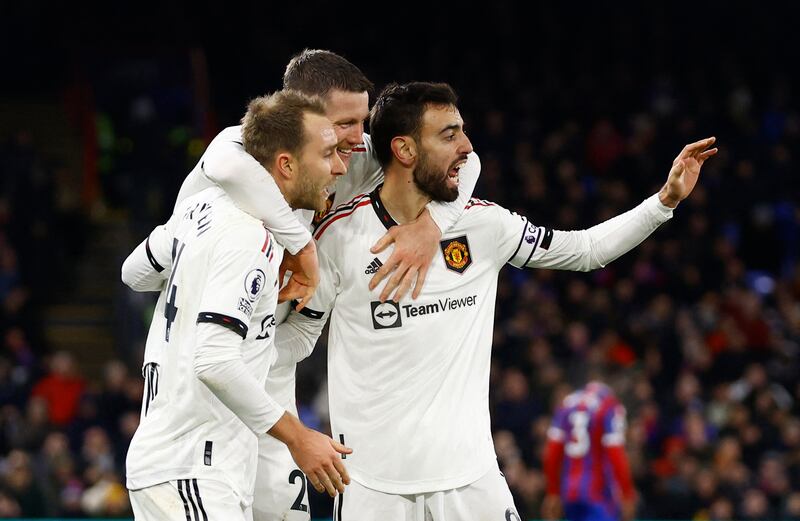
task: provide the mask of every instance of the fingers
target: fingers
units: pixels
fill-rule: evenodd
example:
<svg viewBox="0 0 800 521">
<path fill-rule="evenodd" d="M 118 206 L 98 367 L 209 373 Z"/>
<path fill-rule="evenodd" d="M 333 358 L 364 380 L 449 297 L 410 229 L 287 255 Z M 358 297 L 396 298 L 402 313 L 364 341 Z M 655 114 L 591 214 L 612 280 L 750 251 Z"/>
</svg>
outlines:
<svg viewBox="0 0 800 521">
<path fill-rule="evenodd" d="M 348 455 L 346 454 L 350 454 L 354 451 L 352 449 L 332 439 L 330 439 L 331 444 L 336 451 L 341 454 Z"/>
<path fill-rule="evenodd" d="M 337 490 L 328 474 L 324 471 L 317 473 L 318 481 L 321 485 L 322 490 L 317 489 L 321 492 L 327 492 L 329 496 L 334 497 L 336 496 Z"/>
<path fill-rule="evenodd" d="M 329 474 L 330 480 L 336 492 L 343 493 L 345 489 L 345 484 L 343 481 L 342 477 L 338 471 L 334 467 Z"/>
<path fill-rule="evenodd" d="M 709 146 L 713 145 L 716 140 L 714 136 L 696 141 L 685 146 L 676 158 L 676 162 L 677 161 L 682 158 L 685 158 L 696 154 L 700 152 Z"/>
<path fill-rule="evenodd" d="M 400 302 L 402 299 L 408 292 L 417 276 L 418 271 L 416 267 L 411 267 L 406 273 L 403 277 L 401 282 L 394 295 L 392 298 L 395 302 Z"/>
<path fill-rule="evenodd" d="M 341 477 L 341 481 L 346 485 L 350 485 L 350 478 L 345 466 L 340 459 L 336 459 L 333 464 L 335 468 Z"/>
<path fill-rule="evenodd" d="M 381 252 L 394 242 L 394 238 L 391 233 L 392 232 L 388 232 L 375 243 L 370 249 L 371 253 L 376 254 Z"/>
<path fill-rule="evenodd" d="M 424 266 L 419 269 L 414 289 L 412 294 L 412 298 L 416 300 L 420 295 L 424 285 L 429 266 L 429 264 L 425 264 Z"/>
<path fill-rule="evenodd" d="M 707 159 L 717 154 L 718 152 L 718 148 L 713 148 L 705 151 L 699 154 L 698 158 L 698 162 L 702 163 Z"/>
<path fill-rule="evenodd" d="M 315 292 L 316 288 L 308 286 L 307 285 L 302 295 L 294 300 L 298 300 L 298 304 L 295 308 L 295 311 L 299 312 L 303 309 L 313 296 Z"/>
<path fill-rule="evenodd" d="M 368 286 L 370 291 L 375 289 L 383 280 L 395 270 L 400 261 L 399 255 L 395 251 L 379 270 L 372 277 Z"/>
<path fill-rule="evenodd" d="M 301 287 L 294 286 L 290 284 L 281 289 L 278 296 L 278 302 L 280 303 L 297 299 L 302 298 L 306 294 L 305 290 Z"/>
<path fill-rule="evenodd" d="M 398 287 L 409 268 L 408 264 L 401 263 L 386 283 L 380 295 L 379 299 L 382 303 L 386 301 L 394 290 Z"/>
<path fill-rule="evenodd" d="M 316 474 L 312 475 L 308 474 L 308 481 L 317 492 L 321 493 L 325 492 L 325 488 Z"/>
<path fill-rule="evenodd" d="M 684 147 L 684 151 L 688 155 L 693 153 L 698 152 L 710 146 L 716 141 L 716 137 L 711 137 L 699 140 Z M 685 154 L 681 154 L 682 156 Z"/>
</svg>

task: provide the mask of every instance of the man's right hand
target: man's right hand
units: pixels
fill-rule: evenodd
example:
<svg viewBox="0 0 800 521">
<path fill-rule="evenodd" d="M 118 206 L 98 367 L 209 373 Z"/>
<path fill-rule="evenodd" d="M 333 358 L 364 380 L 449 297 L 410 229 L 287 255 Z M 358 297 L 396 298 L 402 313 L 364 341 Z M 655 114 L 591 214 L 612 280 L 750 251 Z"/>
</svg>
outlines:
<svg viewBox="0 0 800 521">
<path fill-rule="evenodd" d="M 305 432 L 287 445 L 294 460 L 307 477 L 314 488 L 320 493 L 327 492 L 332 497 L 344 492 L 345 485 L 350 484 L 350 479 L 340 455 L 352 453 L 352 450 L 319 432 L 306 428 Z"/>
<path fill-rule="evenodd" d="M 352 453 L 352 450 L 321 433 L 305 427 L 299 419 L 286 411 L 267 433 L 286 444 L 294 460 L 318 492 L 327 492 L 332 498 L 338 493 L 344 492 L 344 486 L 350 483 L 350 479 L 340 455 Z"/>
<path fill-rule="evenodd" d="M 282 285 L 286 271 L 291 271 L 291 277 L 287 284 L 280 289 L 278 301 L 281 302 L 295 300 L 299 302 L 296 311 L 300 311 L 312 298 L 320 282 L 320 276 L 316 245 L 313 239 L 295 255 L 285 253 L 279 271 L 279 281 Z"/>
</svg>

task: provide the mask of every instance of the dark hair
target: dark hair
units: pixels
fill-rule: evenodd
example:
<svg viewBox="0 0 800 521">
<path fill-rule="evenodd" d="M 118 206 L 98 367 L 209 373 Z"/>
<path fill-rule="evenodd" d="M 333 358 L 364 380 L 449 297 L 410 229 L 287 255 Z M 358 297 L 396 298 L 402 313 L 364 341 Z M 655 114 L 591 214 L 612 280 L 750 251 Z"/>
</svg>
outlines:
<svg viewBox="0 0 800 521">
<path fill-rule="evenodd" d="M 409 136 L 418 139 L 425 110 L 431 105 L 436 106 L 457 105 L 457 96 L 452 88 L 446 83 L 412 82 L 401 85 L 393 83 L 384 88 L 378 97 L 371 111 L 370 118 L 370 133 L 377 158 L 384 168 L 388 165 L 392 158 L 391 141 L 398 136 Z"/>
<path fill-rule="evenodd" d="M 291 59 L 286 68 L 283 78 L 283 84 L 285 89 L 297 90 L 306 94 L 324 97 L 333 89 L 338 89 L 343 91 L 360 93 L 365 91 L 371 93 L 373 89 L 373 85 L 364 75 L 360 69 L 338 54 L 326 50 L 306 49 Z"/>
<path fill-rule="evenodd" d="M 285 151 L 298 155 L 308 139 L 305 133 L 304 118 L 306 113 L 310 113 L 325 116 L 324 106 L 320 98 L 289 90 L 282 90 L 269 95 L 256 98 L 249 103 L 247 111 L 242 120 L 242 137 L 245 150 L 268 169 L 278 152 Z"/>
</svg>

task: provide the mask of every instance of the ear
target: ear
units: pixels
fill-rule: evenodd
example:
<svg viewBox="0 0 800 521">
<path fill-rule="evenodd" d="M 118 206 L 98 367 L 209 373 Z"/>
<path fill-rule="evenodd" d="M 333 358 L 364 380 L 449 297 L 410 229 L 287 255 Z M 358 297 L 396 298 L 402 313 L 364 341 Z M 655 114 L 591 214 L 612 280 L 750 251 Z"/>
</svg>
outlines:
<svg viewBox="0 0 800 521">
<path fill-rule="evenodd" d="M 293 178 L 295 166 L 294 163 L 294 159 L 292 155 L 286 152 L 282 152 L 276 157 L 275 162 L 274 174 L 278 175 L 287 180 Z"/>
<path fill-rule="evenodd" d="M 416 160 L 417 156 L 416 144 L 413 138 L 409 136 L 397 136 L 392 139 L 391 144 L 392 151 L 394 156 L 403 166 L 408 168 L 412 167 Z"/>
</svg>

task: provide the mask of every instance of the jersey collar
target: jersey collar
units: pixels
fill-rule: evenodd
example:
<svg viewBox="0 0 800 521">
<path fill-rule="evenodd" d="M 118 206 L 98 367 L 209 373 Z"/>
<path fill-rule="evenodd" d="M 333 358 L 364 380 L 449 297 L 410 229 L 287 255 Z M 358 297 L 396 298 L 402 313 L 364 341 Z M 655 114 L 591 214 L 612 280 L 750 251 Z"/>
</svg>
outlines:
<svg viewBox="0 0 800 521">
<path fill-rule="evenodd" d="M 381 223 L 388 229 L 398 224 L 391 216 L 386 209 L 380 197 L 380 192 L 383 184 L 380 184 L 370 195 L 372 206 Z"/>
</svg>

